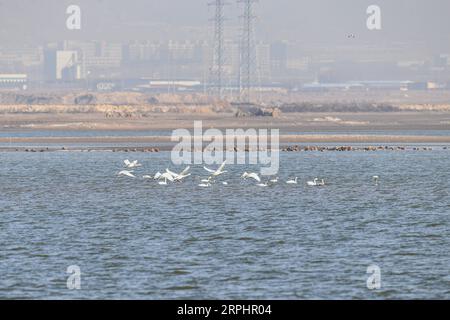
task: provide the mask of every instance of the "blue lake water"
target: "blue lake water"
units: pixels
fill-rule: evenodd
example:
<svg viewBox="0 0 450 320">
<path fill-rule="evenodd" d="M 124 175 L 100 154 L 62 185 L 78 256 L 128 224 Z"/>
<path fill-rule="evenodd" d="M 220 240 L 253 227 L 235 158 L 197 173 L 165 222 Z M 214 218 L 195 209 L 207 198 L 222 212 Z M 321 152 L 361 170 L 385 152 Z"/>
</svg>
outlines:
<svg viewBox="0 0 450 320">
<path fill-rule="evenodd" d="M 176 171 L 183 169 L 170 166 L 170 153 L 133 154 L 101 152 L 0 153 L 1 168 L 0 173 L 0 298 L 73 299 L 133 299 L 217 299 L 405 299 L 409 298 L 450 299 L 450 150 L 435 150 L 424 152 L 373 152 L 282 153 L 279 184 L 266 188 L 257 187 L 254 182 L 240 180 L 239 175 L 246 170 L 257 171 L 256 167 L 230 165 L 222 179 L 229 182 L 228 187 L 218 183 L 207 189 L 198 187 L 200 177 L 207 177 L 200 165 L 192 167 L 193 175 L 183 183 L 160 186 L 155 181 L 117 177 L 124 158 L 133 157 L 144 165 L 136 171 L 138 177 L 171 168 Z M 374 264 L 381 268 L 381 290 L 367 290 L 367 267 Z M 75 264 L 81 268 L 81 290 L 68 290 L 66 268 Z M 317 176 L 326 180 L 327 186 L 320 188 L 307 187 L 305 182 Z M 299 185 L 288 185 L 282 182 L 298 175 Z M 380 175 L 380 184 L 375 186 L 372 175 Z"/>
</svg>

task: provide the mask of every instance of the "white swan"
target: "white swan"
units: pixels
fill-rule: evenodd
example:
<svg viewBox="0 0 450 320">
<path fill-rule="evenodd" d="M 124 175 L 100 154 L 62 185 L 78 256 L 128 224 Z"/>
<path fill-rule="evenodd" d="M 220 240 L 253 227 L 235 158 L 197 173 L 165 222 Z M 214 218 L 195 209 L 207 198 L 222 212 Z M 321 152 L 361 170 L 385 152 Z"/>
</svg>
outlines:
<svg viewBox="0 0 450 320">
<path fill-rule="evenodd" d="M 204 183 L 197 185 L 200 187 L 211 187 L 211 183 L 207 182 L 209 183 Z"/>
<path fill-rule="evenodd" d="M 261 183 L 257 184 L 257 186 L 262 187 L 268 187 L 269 185 L 267 182 L 265 183 Z"/>
<path fill-rule="evenodd" d="M 190 168 L 188 165 L 188 167 L 184 169 L 181 173 L 178 174 L 173 172 L 168 169 L 166 169 L 166 173 L 170 174 L 173 177 L 174 181 L 181 181 L 185 178 L 190 176 L 191 174 L 187 172 L 191 169 Z"/>
<path fill-rule="evenodd" d="M 223 170 L 225 166 L 226 162 L 225 160 L 220 167 L 216 170 L 212 170 L 206 167 L 203 168 L 210 173 L 212 174 L 210 175 L 215 177 L 223 174 L 227 172 Z"/>
<path fill-rule="evenodd" d="M 296 176 L 295 179 L 291 180 L 293 179 L 286 181 L 286 184 L 298 184 L 298 179 Z"/>
<path fill-rule="evenodd" d="M 153 179 L 153 177 L 149 175 L 145 175 L 141 178 L 146 179 Z"/>
<path fill-rule="evenodd" d="M 308 181 L 307 184 L 309 186 L 324 186 L 325 184 L 325 182 L 323 178 L 320 182 L 318 178 L 316 178 L 312 181 Z"/>
<path fill-rule="evenodd" d="M 256 173 L 250 173 L 244 172 L 241 177 L 241 178 L 245 179 L 250 178 L 256 180 L 257 182 L 261 182 L 261 180 L 258 174 Z"/>
<path fill-rule="evenodd" d="M 162 174 L 159 172 L 157 172 L 154 177 L 154 180 L 158 180 L 161 176 Z"/>
<path fill-rule="evenodd" d="M 138 160 L 136 160 L 132 162 L 130 160 L 126 159 L 125 161 L 124 159 L 124 163 L 127 168 L 132 168 L 141 167 L 142 165 L 138 163 Z"/>
<path fill-rule="evenodd" d="M 159 180 L 165 179 L 163 180 L 165 181 L 159 181 L 158 184 L 161 185 L 167 185 L 167 181 L 173 182 L 174 180 L 174 179 L 171 174 L 167 173 L 162 174 L 159 178 Z"/>
<path fill-rule="evenodd" d="M 137 177 L 134 175 L 133 174 L 134 171 L 124 170 L 122 171 L 121 171 L 117 174 L 120 176 L 125 176 L 133 178 Z"/>
<path fill-rule="evenodd" d="M 211 181 L 211 177 L 207 178 L 209 179 L 202 179 L 201 182 L 204 183 L 211 183 L 212 179 Z"/>
<path fill-rule="evenodd" d="M 377 176 L 373 176 L 372 178 L 374 181 L 376 186 L 377 185 L 379 184 L 379 178 L 380 180 L 379 176 L 375 175 Z"/>
</svg>

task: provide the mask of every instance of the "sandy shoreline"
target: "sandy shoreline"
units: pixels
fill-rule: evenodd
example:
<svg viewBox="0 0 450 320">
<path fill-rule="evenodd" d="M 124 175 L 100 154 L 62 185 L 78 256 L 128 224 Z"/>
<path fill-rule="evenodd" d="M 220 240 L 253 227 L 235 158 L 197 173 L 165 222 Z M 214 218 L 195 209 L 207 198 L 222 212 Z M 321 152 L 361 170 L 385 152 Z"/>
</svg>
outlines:
<svg viewBox="0 0 450 320">
<path fill-rule="evenodd" d="M 163 113 L 155 113 L 147 117 L 127 118 L 106 118 L 105 114 L 93 113 L 0 113 L 0 132 L 40 130 L 54 131 L 170 131 L 180 128 L 192 129 L 194 121 L 202 121 L 204 130 L 211 128 L 225 129 L 230 128 L 276 128 L 285 133 L 297 133 L 333 131 L 348 134 L 359 131 L 394 131 L 417 130 L 450 130 L 450 112 L 386 112 L 364 113 L 283 113 L 278 117 L 237 117 L 233 114 L 227 113 L 195 114 Z"/>
<path fill-rule="evenodd" d="M 387 135 L 357 135 L 353 134 L 337 135 L 280 135 L 279 143 L 300 143 L 347 143 L 351 144 L 358 143 L 372 143 L 376 144 L 391 143 L 403 143 L 407 144 L 412 143 L 441 143 L 445 144 L 450 143 L 450 136 L 427 136 Z M 121 136 L 117 137 L 105 136 L 98 136 L 96 137 L 22 137 L 0 138 L 0 143 L 7 144 L 7 143 L 18 144 L 28 143 L 35 144 L 83 144 L 87 145 L 92 144 L 107 144 L 111 145 L 118 144 L 137 144 L 174 145 L 177 141 L 171 141 L 171 136 Z"/>
<path fill-rule="evenodd" d="M 105 146 L 111 148 L 132 149 L 137 146 L 148 149 L 157 148 L 169 151 L 175 144 L 171 139 L 171 131 L 177 129 L 186 129 L 192 132 L 195 121 L 201 121 L 203 131 L 214 127 L 225 133 L 225 129 L 280 129 L 280 146 L 296 144 L 336 144 L 336 146 L 348 144 L 385 144 L 403 144 L 407 145 L 418 144 L 450 144 L 450 112 L 396 112 L 350 113 L 340 113 L 284 113 L 279 117 L 236 117 L 230 113 L 197 114 L 157 113 L 145 118 L 106 118 L 104 114 L 96 113 L 64 113 L 60 114 L 48 113 L 34 113 L 0 114 L 0 151 L 21 149 L 25 146 L 32 145 L 47 148 L 75 145 L 79 148 L 94 150 L 104 150 Z M 91 132 L 88 134 L 78 134 L 81 132 Z"/>
</svg>

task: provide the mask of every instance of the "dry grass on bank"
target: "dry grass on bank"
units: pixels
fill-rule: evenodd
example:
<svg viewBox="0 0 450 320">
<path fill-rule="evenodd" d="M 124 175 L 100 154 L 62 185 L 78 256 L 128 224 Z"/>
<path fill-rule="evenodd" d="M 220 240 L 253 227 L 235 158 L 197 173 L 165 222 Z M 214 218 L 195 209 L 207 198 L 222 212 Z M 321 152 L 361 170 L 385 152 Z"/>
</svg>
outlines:
<svg viewBox="0 0 450 320">
<path fill-rule="evenodd" d="M 220 101 L 206 95 L 190 93 L 182 94 L 155 94 L 131 92 L 98 93 L 84 92 L 58 93 L 0 92 L 0 114 L 18 114 L 22 113 L 29 114 L 35 113 L 60 114 L 64 113 L 71 114 L 99 113 L 109 117 L 143 117 L 156 113 L 202 114 L 223 113 L 246 113 L 258 115 L 244 106 L 227 101 Z M 254 109 L 270 109 L 275 107 L 284 113 L 294 113 L 319 112 L 325 113 L 342 112 L 358 113 L 363 112 L 396 112 L 411 111 L 418 112 L 429 111 L 450 112 L 450 103 L 444 102 L 404 102 L 387 100 L 383 102 L 383 97 L 376 98 L 369 96 L 342 96 L 339 100 L 337 96 L 319 95 L 300 96 L 291 102 L 281 100 L 277 101 L 273 95 L 263 99 L 260 105 L 256 105 Z"/>
</svg>

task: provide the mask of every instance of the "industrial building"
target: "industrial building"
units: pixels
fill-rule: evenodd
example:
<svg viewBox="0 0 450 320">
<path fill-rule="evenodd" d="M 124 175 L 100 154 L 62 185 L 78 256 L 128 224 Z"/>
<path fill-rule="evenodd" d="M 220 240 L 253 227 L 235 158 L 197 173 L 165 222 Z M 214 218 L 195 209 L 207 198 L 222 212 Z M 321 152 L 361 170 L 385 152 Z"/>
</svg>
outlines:
<svg viewBox="0 0 450 320">
<path fill-rule="evenodd" d="M 13 89 L 18 89 L 25 90 L 27 89 L 28 77 L 26 74 L 0 74 L 0 88 Z"/>
<path fill-rule="evenodd" d="M 50 82 L 60 81 L 64 82 L 68 82 L 77 80 L 81 79 L 81 67 L 78 60 L 78 54 L 76 51 L 58 50 L 46 50 L 44 56 L 44 65 L 45 79 Z"/>
</svg>

